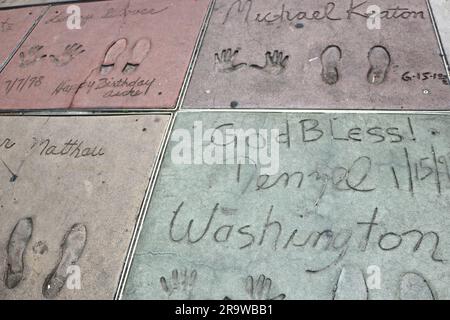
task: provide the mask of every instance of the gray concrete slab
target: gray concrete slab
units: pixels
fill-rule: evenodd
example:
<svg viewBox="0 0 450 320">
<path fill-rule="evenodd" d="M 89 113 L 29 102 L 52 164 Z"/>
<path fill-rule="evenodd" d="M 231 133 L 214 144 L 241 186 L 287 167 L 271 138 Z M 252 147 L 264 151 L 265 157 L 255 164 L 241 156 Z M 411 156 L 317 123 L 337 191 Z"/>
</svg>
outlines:
<svg viewBox="0 0 450 320">
<path fill-rule="evenodd" d="M 0 299 L 113 299 L 135 225 L 160 145 L 169 119 L 168 115 L 144 115 L 140 116 L 38 117 L 0 117 L 0 275 Z"/>
<path fill-rule="evenodd" d="M 450 134 L 450 117 L 425 114 L 335 114 L 222 112 L 183 112 L 178 115 L 139 240 L 124 294 L 124 299 L 378 299 L 450 299 L 449 244 L 450 163 L 448 141 Z"/>
<path fill-rule="evenodd" d="M 450 89 L 426 3 L 422 0 L 379 1 L 346 0 L 331 2 L 327 0 L 271 0 L 267 1 L 249 0 L 217 0 L 184 103 L 185 108 L 283 108 L 382 109 L 450 109 Z M 367 12 L 380 12 L 375 20 Z"/>
</svg>

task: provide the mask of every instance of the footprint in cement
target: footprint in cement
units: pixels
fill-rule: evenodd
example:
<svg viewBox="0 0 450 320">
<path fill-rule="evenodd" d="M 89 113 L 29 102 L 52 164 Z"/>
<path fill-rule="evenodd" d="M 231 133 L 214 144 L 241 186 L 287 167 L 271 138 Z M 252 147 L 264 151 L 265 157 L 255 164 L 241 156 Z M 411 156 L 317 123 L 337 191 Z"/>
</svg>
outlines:
<svg viewBox="0 0 450 320">
<path fill-rule="evenodd" d="M 84 249 L 87 239 L 87 230 L 85 226 L 81 224 L 75 224 L 65 236 L 61 249 L 61 253 L 59 261 L 53 271 L 49 274 L 44 283 L 42 292 L 45 298 L 53 298 L 57 296 L 65 284 L 70 273 L 68 273 L 69 267 L 76 264 Z"/>
<path fill-rule="evenodd" d="M 400 287 L 400 300 L 436 300 L 436 296 L 431 288 L 429 283 L 423 276 L 418 273 L 412 272 L 408 272 L 403 275 L 401 280 Z"/>
<path fill-rule="evenodd" d="M 363 273 L 359 268 L 351 266 L 344 266 L 342 269 L 337 282 L 333 290 L 333 300 L 368 300 L 368 290 Z"/>
<path fill-rule="evenodd" d="M 122 72 L 126 74 L 134 72 L 139 66 L 146 57 L 150 51 L 151 47 L 151 43 L 150 40 L 146 39 L 141 39 L 134 45 L 132 53 L 132 57 L 123 68 Z"/>
<path fill-rule="evenodd" d="M 105 54 L 104 60 L 100 68 L 100 74 L 105 75 L 111 72 L 114 68 L 118 58 L 125 50 L 127 46 L 127 41 L 125 38 L 121 38 L 112 44 L 108 49 Z"/>
<path fill-rule="evenodd" d="M 389 53 L 385 47 L 381 46 L 375 46 L 369 51 L 368 58 L 370 64 L 370 68 L 367 77 L 368 83 L 378 85 L 383 83 L 386 77 L 388 69 L 391 63 L 391 58 Z"/>
<path fill-rule="evenodd" d="M 330 85 L 336 84 L 339 79 L 339 75 L 337 67 L 338 67 L 338 64 L 342 57 L 341 49 L 338 46 L 332 45 L 326 48 L 321 54 L 322 72 L 322 80 L 326 83 Z"/>
<path fill-rule="evenodd" d="M 31 238 L 33 229 L 33 222 L 31 218 L 26 218 L 19 220 L 11 234 L 10 237 L 7 248 L 7 268 L 5 278 L 5 284 L 7 288 L 12 289 L 16 287 L 21 281 L 23 277 L 24 265 L 24 253 L 29 242 Z"/>
</svg>

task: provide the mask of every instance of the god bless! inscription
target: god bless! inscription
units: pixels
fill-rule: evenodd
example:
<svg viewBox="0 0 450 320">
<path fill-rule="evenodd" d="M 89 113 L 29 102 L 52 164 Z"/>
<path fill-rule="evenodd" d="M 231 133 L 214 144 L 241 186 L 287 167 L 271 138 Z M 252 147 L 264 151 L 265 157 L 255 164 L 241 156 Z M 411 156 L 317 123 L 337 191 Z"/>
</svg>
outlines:
<svg viewBox="0 0 450 320">
<path fill-rule="evenodd" d="M 441 218 L 437 214 L 450 196 L 450 155 L 445 138 L 448 134 L 445 118 L 434 121 L 424 117 L 419 120 L 414 116 L 388 116 L 380 117 L 367 115 L 335 116 L 313 116 L 304 114 L 284 116 L 274 124 L 263 116 L 247 115 L 245 125 L 257 127 L 261 120 L 266 127 L 275 128 L 277 142 L 279 146 L 279 171 L 274 174 L 262 174 L 260 164 L 242 163 L 210 166 L 198 163 L 201 167 L 192 167 L 195 177 L 188 175 L 179 179 L 183 182 L 182 191 L 175 190 L 175 202 L 171 206 L 155 204 L 155 215 L 162 212 L 161 235 L 170 247 L 203 248 L 207 247 L 246 253 L 271 252 L 292 257 L 294 252 L 310 257 L 318 255 L 320 259 L 309 259 L 304 270 L 309 273 L 322 272 L 355 255 L 380 256 L 415 256 L 431 264 L 442 265 L 447 262 L 446 235 L 438 222 Z M 215 114 L 209 122 L 214 126 L 204 135 L 203 146 L 214 145 L 228 150 L 239 141 L 252 141 L 241 137 L 228 135 L 226 141 L 216 142 L 218 130 L 226 137 L 227 130 L 240 128 L 243 119 Z M 248 129 L 249 135 L 258 135 L 259 142 L 247 146 L 261 150 L 273 139 Z M 440 201 L 426 213 L 430 223 L 421 223 L 423 204 L 433 200 Z M 195 194 L 185 190 L 194 187 Z M 399 209 L 399 204 L 404 203 L 404 208 Z M 342 214 L 342 220 L 336 215 Z"/>
</svg>

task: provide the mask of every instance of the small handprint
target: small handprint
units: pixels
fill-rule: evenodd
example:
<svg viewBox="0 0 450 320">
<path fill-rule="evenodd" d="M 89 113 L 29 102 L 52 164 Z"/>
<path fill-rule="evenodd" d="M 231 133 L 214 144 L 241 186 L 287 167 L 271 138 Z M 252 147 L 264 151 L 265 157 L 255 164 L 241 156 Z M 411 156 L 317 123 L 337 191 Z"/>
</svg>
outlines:
<svg viewBox="0 0 450 320">
<path fill-rule="evenodd" d="M 215 65 L 216 69 L 218 72 L 229 73 L 237 70 L 247 65 L 247 63 L 242 63 L 234 64 L 234 61 L 236 57 L 239 52 L 239 49 L 236 49 L 233 53 L 232 49 L 224 49 L 226 50 L 222 50 L 221 54 L 219 56 L 219 53 L 215 53 Z"/>
<path fill-rule="evenodd" d="M 20 62 L 19 66 L 22 67 L 26 67 L 33 64 L 46 57 L 48 55 L 42 53 L 41 51 L 44 47 L 40 45 L 37 45 L 30 47 L 26 53 L 23 51 L 19 53 Z"/>
<path fill-rule="evenodd" d="M 75 43 L 71 45 L 70 44 L 66 46 L 62 54 L 58 55 L 59 56 L 54 55 L 50 55 L 49 57 L 54 64 L 58 66 L 64 66 L 71 62 L 75 57 L 85 52 L 84 48 L 83 50 L 83 45 L 76 43 Z"/>
<path fill-rule="evenodd" d="M 287 296 L 284 294 L 280 294 L 274 297 L 270 297 L 270 293 L 272 284 L 272 280 L 264 275 L 263 274 L 258 277 L 256 281 L 252 276 L 248 276 L 246 280 L 246 291 L 250 300 L 284 300 Z"/>
<path fill-rule="evenodd" d="M 266 61 L 264 66 L 262 66 L 255 64 L 250 65 L 251 68 L 255 68 L 274 75 L 277 75 L 283 72 L 286 68 L 289 57 L 288 55 L 284 55 L 282 51 L 275 50 L 272 55 L 271 51 L 266 52 L 265 57 L 266 57 Z"/>
<path fill-rule="evenodd" d="M 194 270 L 189 273 L 186 269 L 182 272 L 177 271 L 179 270 L 172 270 L 172 278 L 168 281 L 165 277 L 161 277 L 160 280 L 161 286 L 163 290 L 167 295 L 169 300 L 188 300 L 192 299 L 192 293 L 193 287 L 197 278 L 197 272 L 198 271 Z"/>
</svg>

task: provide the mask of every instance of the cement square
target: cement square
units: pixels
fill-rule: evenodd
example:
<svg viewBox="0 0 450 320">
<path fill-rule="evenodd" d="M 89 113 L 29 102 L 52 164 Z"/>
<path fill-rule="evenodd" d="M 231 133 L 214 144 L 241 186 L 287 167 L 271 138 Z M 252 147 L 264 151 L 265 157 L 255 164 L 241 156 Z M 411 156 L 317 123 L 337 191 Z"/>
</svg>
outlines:
<svg viewBox="0 0 450 320">
<path fill-rule="evenodd" d="M 68 5 L 54 6 L 50 9 L 24 44 L 21 49 L 25 58 L 16 55 L 0 77 L 0 104 L 3 109 L 104 108 L 132 108 L 169 109 L 175 107 L 210 0 L 161 0 L 149 1 L 145 0 L 127 1 L 112 1 L 77 4 L 81 10 L 80 29 L 68 29 L 75 26 L 76 19 L 68 19 L 70 15 L 66 13 Z M 13 84 L 16 79 L 23 79 L 23 85 Z"/>
<path fill-rule="evenodd" d="M 123 295 L 123 299 L 339 299 L 343 298 L 364 299 L 450 299 L 449 245 L 450 161 L 449 155 L 450 119 L 449 115 L 352 113 L 267 113 L 218 111 L 214 112 L 180 112 L 177 117 L 140 236 Z"/>
<path fill-rule="evenodd" d="M 450 61 L 450 2 L 447 0 L 430 0 L 430 2 L 435 18 L 441 40 L 442 40 L 444 49 L 448 60 Z"/>
<path fill-rule="evenodd" d="M 44 299 L 43 292 L 44 283 L 59 261 L 65 237 L 75 224 L 84 226 L 87 234 L 84 249 L 70 271 L 73 275 L 55 298 L 60 299 L 113 299 L 135 225 L 161 142 L 169 120 L 169 115 L 144 115 L 140 116 L 30 117 L 0 117 L 0 271 L 2 277 L 0 284 L 0 299 Z M 12 261 L 8 257 L 11 236 L 18 222 L 31 217 L 33 226 L 30 240 L 23 254 L 24 268 L 22 279 L 15 288 L 9 289 L 13 281 L 6 278 L 8 264 Z M 14 271 L 18 265 L 11 263 Z"/>
<path fill-rule="evenodd" d="M 0 10 L 0 37 L 2 45 L 0 47 L 0 71 L 1 71 L 15 50 L 37 21 L 40 16 L 44 13 L 45 8 L 23 8 L 25 9 L 7 10 Z"/>
<path fill-rule="evenodd" d="M 450 90 L 440 52 L 426 2 L 422 0 L 402 0 L 395 2 L 384 0 L 344 0 L 340 1 L 318 0 L 266 0 L 217 0 L 196 64 L 184 104 L 185 108 L 296 108 L 370 109 L 450 109 Z M 375 19 L 365 12 L 379 12 Z"/>
</svg>

